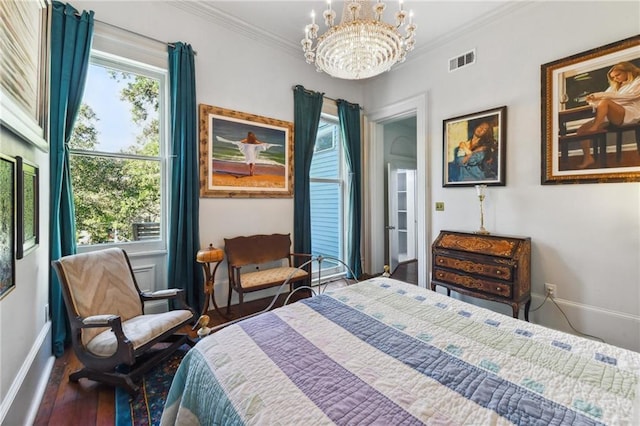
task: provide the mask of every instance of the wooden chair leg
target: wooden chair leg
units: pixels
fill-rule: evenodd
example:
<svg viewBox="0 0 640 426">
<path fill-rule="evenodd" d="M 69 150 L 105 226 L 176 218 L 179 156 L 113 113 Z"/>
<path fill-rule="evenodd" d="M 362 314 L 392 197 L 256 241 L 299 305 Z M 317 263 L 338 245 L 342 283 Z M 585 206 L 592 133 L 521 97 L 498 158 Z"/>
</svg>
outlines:
<svg viewBox="0 0 640 426">
<path fill-rule="evenodd" d="M 239 313 L 240 317 L 243 317 L 244 315 L 243 296 L 243 292 L 241 291 L 238 292 L 239 296 L 239 305 L 238 303 L 239 309 Z"/>
<path fill-rule="evenodd" d="M 616 162 L 620 162 L 622 158 L 622 133 L 624 133 L 620 130 L 616 130 Z"/>
<path fill-rule="evenodd" d="M 233 290 L 231 283 L 229 283 L 228 290 L 228 297 L 226 313 L 227 315 L 231 315 L 230 314 L 231 299 Z"/>
<path fill-rule="evenodd" d="M 598 134 L 592 135 L 591 140 L 594 158 L 596 162 L 598 162 L 601 167 L 606 167 L 606 134 L 604 133 L 602 134 Z"/>
<path fill-rule="evenodd" d="M 622 159 L 622 135 L 625 130 L 633 130 L 631 129 L 616 129 L 616 162 L 620 162 Z M 635 138 L 637 149 L 638 154 L 640 154 L 640 123 L 634 130 Z"/>
<path fill-rule="evenodd" d="M 568 163 L 568 142 L 560 139 L 559 140 L 561 155 L 560 159 L 562 164 L 565 165 Z"/>
</svg>

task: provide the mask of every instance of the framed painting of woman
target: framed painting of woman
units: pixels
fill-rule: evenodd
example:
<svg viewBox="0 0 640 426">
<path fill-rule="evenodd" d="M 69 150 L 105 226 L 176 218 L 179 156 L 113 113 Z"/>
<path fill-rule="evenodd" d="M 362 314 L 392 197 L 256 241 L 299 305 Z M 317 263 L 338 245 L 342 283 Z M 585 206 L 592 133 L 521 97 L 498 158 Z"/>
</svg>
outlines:
<svg viewBox="0 0 640 426">
<path fill-rule="evenodd" d="M 293 197 L 293 123 L 202 104 L 199 106 L 200 122 L 200 197 L 216 197 L 262 198 Z"/>
<path fill-rule="evenodd" d="M 504 186 L 506 182 L 506 106 L 500 107 L 448 119 L 443 121 L 443 187 L 484 185 L 499 186 Z"/>
<path fill-rule="evenodd" d="M 640 182 L 640 35 L 629 38 L 541 65 L 542 106 L 542 184 L 604 183 L 609 182 Z"/>
</svg>

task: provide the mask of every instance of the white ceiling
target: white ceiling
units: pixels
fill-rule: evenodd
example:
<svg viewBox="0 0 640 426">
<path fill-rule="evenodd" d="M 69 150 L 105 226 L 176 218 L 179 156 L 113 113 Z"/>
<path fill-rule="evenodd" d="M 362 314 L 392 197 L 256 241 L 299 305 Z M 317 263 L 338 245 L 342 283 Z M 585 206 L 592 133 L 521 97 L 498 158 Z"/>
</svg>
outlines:
<svg viewBox="0 0 640 426">
<path fill-rule="evenodd" d="M 273 44 L 290 51 L 302 53 L 300 42 L 304 34 L 304 28 L 311 20 L 311 9 L 316 11 L 316 22 L 320 27 L 320 33 L 324 32 L 325 26 L 321 14 L 327 6 L 326 0 L 280 0 L 276 1 L 212 0 L 177 0 L 176 7 L 207 18 L 221 25 L 256 39 Z M 505 13 L 526 2 L 515 0 L 476 1 L 442 0 L 404 0 L 404 9 L 414 11 L 414 21 L 417 25 L 415 55 L 455 36 L 474 25 L 482 25 L 500 14 Z M 387 1 L 384 17 L 387 22 L 393 22 L 395 13 L 398 9 L 398 0 Z M 344 0 L 332 0 L 332 7 L 337 13 L 336 22 L 340 22 Z"/>
</svg>

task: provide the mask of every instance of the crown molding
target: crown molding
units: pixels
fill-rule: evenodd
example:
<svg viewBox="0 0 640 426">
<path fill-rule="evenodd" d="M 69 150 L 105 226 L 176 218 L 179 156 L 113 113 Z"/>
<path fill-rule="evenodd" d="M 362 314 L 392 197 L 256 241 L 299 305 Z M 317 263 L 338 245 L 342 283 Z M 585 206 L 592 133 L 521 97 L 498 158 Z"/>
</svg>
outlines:
<svg viewBox="0 0 640 426">
<path fill-rule="evenodd" d="M 285 39 L 275 33 L 253 26 L 246 22 L 215 7 L 215 2 L 204 0 L 176 0 L 170 3 L 172 6 L 221 26 L 233 32 L 270 47 L 278 49 L 286 53 L 304 60 L 299 43 Z M 536 0 L 517 0 L 507 2 L 480 17 L 441 36 L 430 40 L 416 43 L 417 47 L 407 57 L 404 63 L 394 65 L 394 68 L 398 68 L 417 59 L 431 51 L 464 35 L 478 28 L 484 28 L 489 24 L 515 12 L 515 11 L 534 4 Z"/>
<path fill-rule="evenodd" d="M 215 7 L 215 3 L 210 1 L 202 0 L 178 0 L 171 3 L 171 5 L 177 8 L 196 16 L 206 19 L 227 29 L 233 32 L 268 46 L 276 48 L 294 56 L 303 57 L 299 43 L 287 40 L 274 33 L 265 30 L 251 25 L 245 21 L 222 11 Z"/>
<path fill-rule="evenodd" d="M 499 20 L 513 13 L 518 10 L 535 3 L 535 1 L 523 0 L 524 1 L 509 1 L 485 14 L 463 25 L 458 27 L 454 30 L 435 38 L 420 44 L 412 51 L 411 59 L 413 59 L 465 35 L 479 28 L 484 28 L 491 23 Z"/>
</svg>

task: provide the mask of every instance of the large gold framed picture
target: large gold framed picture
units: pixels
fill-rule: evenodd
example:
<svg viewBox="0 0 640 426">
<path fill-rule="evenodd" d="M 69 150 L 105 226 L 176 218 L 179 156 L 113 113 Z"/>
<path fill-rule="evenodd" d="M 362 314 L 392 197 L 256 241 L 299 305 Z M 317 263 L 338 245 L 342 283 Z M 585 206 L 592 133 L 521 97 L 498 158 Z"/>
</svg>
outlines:
<svg viewBox="0 0 640 426">
<path fill-rule="evenodd" d="M 200 126 L 200 197 L 272 198 L 277 197 L 293 197 L 293 123 L 266 117 L 200 104 L 199 108 Z"/>
<path fill-rule="evenodd" d="M 542 184 L 576 183 L 629 182 L 640 181 L 640 35 L 626 39 L 545 64 L 541 66 L 542 104 Z"/>
</svg>

